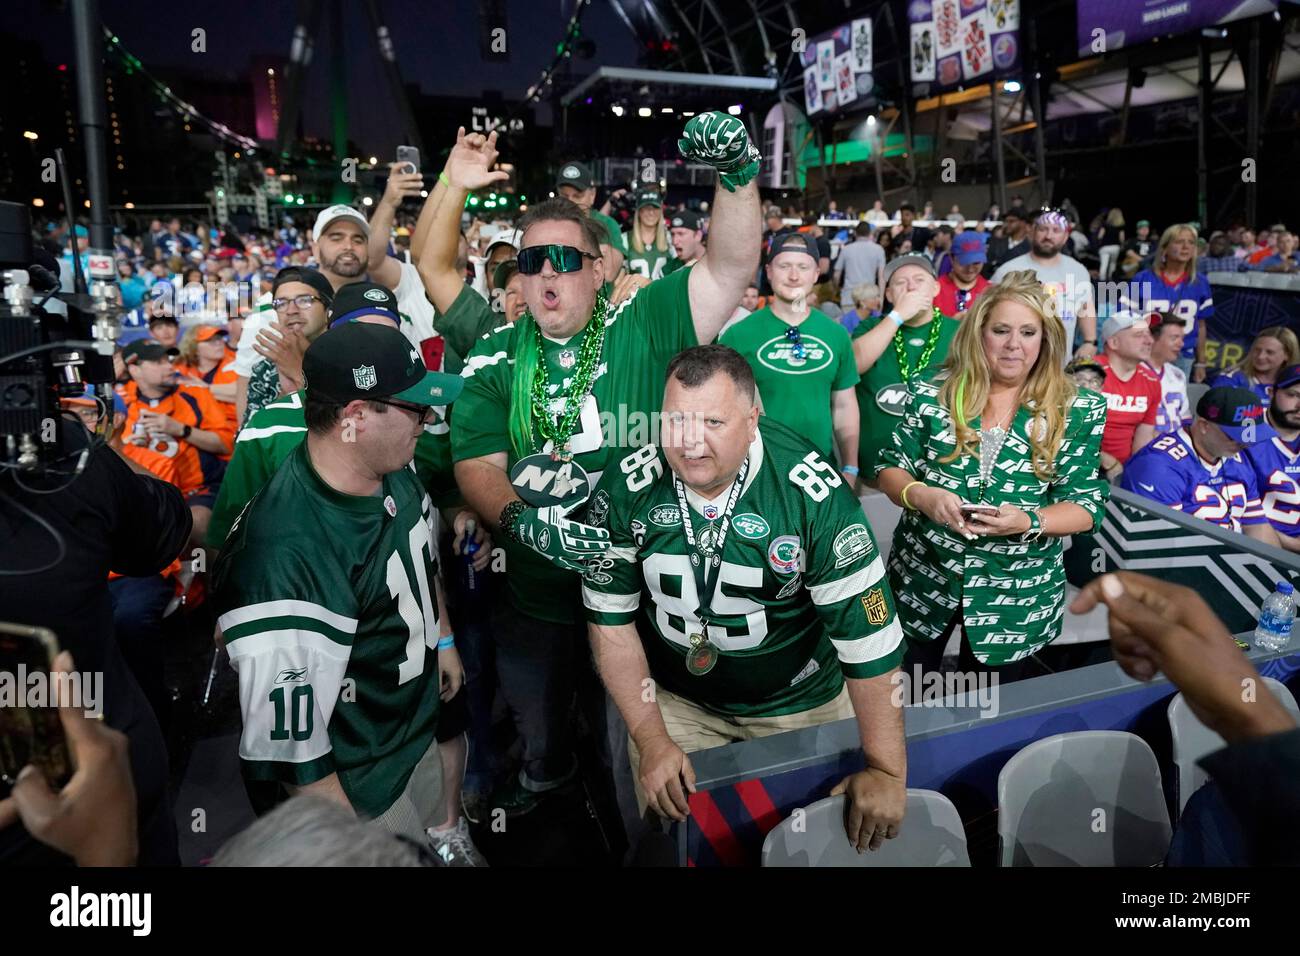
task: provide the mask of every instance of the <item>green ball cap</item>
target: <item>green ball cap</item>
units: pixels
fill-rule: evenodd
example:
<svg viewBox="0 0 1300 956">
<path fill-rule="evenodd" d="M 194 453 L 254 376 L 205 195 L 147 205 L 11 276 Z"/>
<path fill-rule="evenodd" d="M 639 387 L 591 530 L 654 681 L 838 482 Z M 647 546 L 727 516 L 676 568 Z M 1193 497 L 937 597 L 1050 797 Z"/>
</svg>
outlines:
<svg viewBox="0 0 1300 956">
<path fill-rule="evenodd" d="M 308 395 L 344 404 L 355 400 L 393 398 L 425 406 L 448 405 L 459 396 L 465 382 L 460 376 L 428 371 L 418 350 L 396 329 L 374 324 L 348 323 L 321 335 L 306 351 L 302 362 Z"/>
</svg>

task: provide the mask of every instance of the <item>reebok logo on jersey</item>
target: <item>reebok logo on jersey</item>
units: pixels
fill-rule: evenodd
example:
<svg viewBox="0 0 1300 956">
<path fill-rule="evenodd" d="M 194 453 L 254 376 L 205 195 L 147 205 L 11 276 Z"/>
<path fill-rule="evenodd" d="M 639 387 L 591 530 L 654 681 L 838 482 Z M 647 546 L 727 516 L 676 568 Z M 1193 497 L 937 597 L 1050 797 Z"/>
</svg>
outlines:
<svg viewBox="0 0 1300 956">
<path fill-rule="evenodd" d="M 275 684 L 290 683 L 296 683 L 305 681 L 308 668 L 306 666 L 296 669 L 285 669 L 280 671 L 275 680 Z"/>
<path fill-rule="evenodd" d="M 793 686 L 820 670 L 820 666 L 814 657 L 804 667 L 790 682 L 790 686 Z"/>
</svg>

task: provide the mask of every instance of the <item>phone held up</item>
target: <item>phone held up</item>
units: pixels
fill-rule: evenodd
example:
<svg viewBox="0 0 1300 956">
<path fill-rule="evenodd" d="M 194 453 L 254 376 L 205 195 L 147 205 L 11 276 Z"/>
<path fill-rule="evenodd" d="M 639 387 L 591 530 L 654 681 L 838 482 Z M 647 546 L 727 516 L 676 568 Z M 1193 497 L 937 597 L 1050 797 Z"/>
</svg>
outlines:
<svg viewBox="0 0 1300 956">
<path fill-rule="evenodd" d="M 0 622 L 0 680 L 13 680 L 15 700 L 0 706 L 0 792 L 12 787 L 23 767 L 32 763 L 43 773 L 52 788 L 61 789 L 72 776 L 72 764 L 56 704 L 49 692 L 53 685 L 50 673 L 59 649 L 57 638 L 49 629 Z M 38 682 L 43 678 L 47 690 L 40 706 L 27 706 L 27 691 L 34 683 L 34 674 Z"/>
<path fill-rule="evenodd" d="M 420 172 L 420 153 L 417 147 L 398 145 L 396 153 L 396 172 L 415 173 Z"/>
</svg>

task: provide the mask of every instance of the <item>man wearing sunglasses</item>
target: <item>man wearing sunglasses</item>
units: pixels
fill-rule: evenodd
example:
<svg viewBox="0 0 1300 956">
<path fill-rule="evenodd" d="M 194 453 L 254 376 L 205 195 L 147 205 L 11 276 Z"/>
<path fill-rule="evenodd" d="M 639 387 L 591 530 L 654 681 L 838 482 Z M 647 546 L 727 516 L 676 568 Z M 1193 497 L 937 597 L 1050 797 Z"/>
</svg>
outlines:
<svg viewBox="0 0 1300 956">
<path fill-rule="evenodd" d="M 521 774 L 493 802 L 513 816 L 533 809 L 543 793 L 565 786 L 577 770 L 567 721 L 577 673 L 587 658 L 578 574 L 608 546 L 608 532 L 570 519 L 571 505 L 588 494 L 602 470 L 626 456 L 621 450 L 650 441 L 662 399 L 662 374 L 673 354 L 702 342 L 711 342 L 734 310 L 754 272 L 759 245 L 758 156 L 740 120 L 720 113 L 707 113 L 688 121 L 679 148 L 686 158 L 713 166 L 722 174 L 712 207 L 711 244 L 699 262 L 646 286 L 614 308 L 597 295 L 610 274 L 600 249 L 605 235 L 580 206 L 561 197 L 531 206 L 518 225 L 523 235 L 517 262 L 528 310 L 518 321 L 489 332 L 466 357 L 466 387 L 451 425 L 456 478 L 468 504 L 505 538 L 509 618 L 495 632 L 499 676 L 525 745 Z M 507 175 L 496 170 L 496 136 L 460 136 L 445 166 L 446 203 L 458 216 L 470 191 L 490 187 Z M 542 496 L 511 483 L 511 471 L 527 459 L 516 473 L 553 490 L 571 491 L 542 507 Z"/>
<path fill-rule="evenodd" d="M 214 603 L 222 636 L 239 679 L 242 718 L 240 764 L 262 810 L 285 789 L 331 799 L 384 828 L 420 840 L 445 817 L 444 780 L 436 738 L 442 699 L 451 699 L 461 682 L 459 666 L 449 667 L 447 653 L 454 654 L 432 531 L 435 523 L 429 498 L 408 466 L 434 406 L 451 403 L 464 384 L 459 377 L 427 371 L 419 351 L 396 329 L 350 321 L 315 341 L 304 356 L 306 438 L 237 519 L 214 570 Z"/>
<path fill-rule="evenodd" d="M 858 380 L 851 342 L 845 328 L 808 304 L 808 296 L 818 280 L 820 251 L 815 237 L 793 232 L 777 236 L 768 254 L 766 274 L 774 293 L 768 305 L 731 326 L 719 341 L 744 355 L 754 371 L 766 415 L 805 436 L 825 459 L 832 460 L 832 445 L 838 450 L 846 484 L 854 489 L 858 472 L 859 415 L 855 387 Z"/>
</svg>

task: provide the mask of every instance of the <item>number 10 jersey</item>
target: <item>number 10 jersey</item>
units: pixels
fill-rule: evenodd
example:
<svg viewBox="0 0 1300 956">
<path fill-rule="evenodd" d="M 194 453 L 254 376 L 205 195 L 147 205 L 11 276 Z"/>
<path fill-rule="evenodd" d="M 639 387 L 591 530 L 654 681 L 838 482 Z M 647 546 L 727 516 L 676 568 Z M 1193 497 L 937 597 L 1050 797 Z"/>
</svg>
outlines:
<svg viewBox="0 0 1300 956">
<path fill-rule="evenodd" d="M 436 560 L 432 550 L 431 505 L 412 469 L 405 468 L 386 476 L 377 496 L 352 496 L 335 491 L 314 472 L 305 441 L 296 448 L 235 521 L 214 571 L 217 620 L 238 678 L 243 727 L 240 742 L 241 765 L 246 779 L 303 785 L 335 773 L 354 808 L 369 817 L 378 817 L 400 796 L 411 773 L 432 742 L 438 715 Z"/>
<path fill-rule="evenodd" d="M 751 444 L 749 474 L 728 520 L 707 637 L 721 651 L 715 668 L 701 676 L 692 675 L 684 666 L 691 635 L 702 631 L 696 612 L 700 602 L 671 473 L 660 449 L 649 444 L 607 469 L 588 510 L 588 519 L 610 529 L 611 549 L 584 574 L 583 593 L 589 622 L 604 625 L 636 624 L 653 678 L 659 685 L 711 711 L 730 716 L 775 716 L 801 712 L 827 703 L 839 693 L 845 678 L 870 678 L 896 668 L 903 654 L 902 635 L 880 555 L 859 505 L 834 469 L 810 444 L 785 426 L 761 417 L 758 438 Z M 687 489 L 690 518 L 698 542 L 715 543 L 728 492 L 708 503 Z"/>
</svg>

